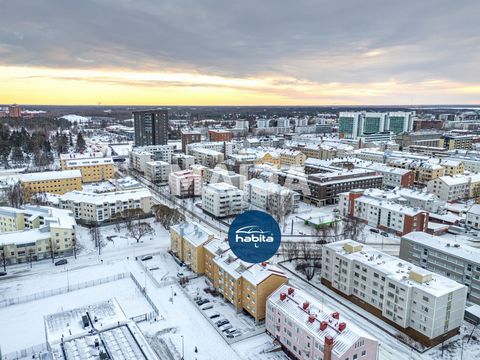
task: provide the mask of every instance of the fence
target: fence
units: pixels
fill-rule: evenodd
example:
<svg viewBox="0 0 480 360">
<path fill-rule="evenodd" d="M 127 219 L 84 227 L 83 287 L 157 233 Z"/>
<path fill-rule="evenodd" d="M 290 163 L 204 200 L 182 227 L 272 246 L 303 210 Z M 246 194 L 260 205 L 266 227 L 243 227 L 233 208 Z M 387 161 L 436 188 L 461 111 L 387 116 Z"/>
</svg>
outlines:
<svg viewBox="0 0 480 360">
<path fill-rule="evenodd" d="M 48 351 L 46 344 L 40 344 L 31 347 L 12 352 L 11 353 L 3 354 L 2 354 L 0 350 L 1 358 L 1 360 L 12 360 L 21 359 L 29 357 L 29 358 L 33 358 L 34 355 L 38 355 L 40 353 Z"/>
<path fill-rule="evenodd" d="M 147 293 L 144 287 L 141 286 L 141 285 L 132 273 L 130 271 L 129 275 L 132 280 L 134 283 L 144 296 L 147 301 L 153 309 L 156 315 L 158 316 L 160 312 L 159 311 L 159 310 Z"/>
<path fill-rule="evenodd" d="M 28 295 L 5 299 L 0 301 L 0 308 L 6 307 L 45 298 L 62 294 L 103 284 L 123 279 L 130 275 L 127 273 L 120 273 L 108 277 L 97 279 L 91 280 L 86 282 L 74 284 L 65 287 L 54 289 L 48 290 Z"/>
</svg>

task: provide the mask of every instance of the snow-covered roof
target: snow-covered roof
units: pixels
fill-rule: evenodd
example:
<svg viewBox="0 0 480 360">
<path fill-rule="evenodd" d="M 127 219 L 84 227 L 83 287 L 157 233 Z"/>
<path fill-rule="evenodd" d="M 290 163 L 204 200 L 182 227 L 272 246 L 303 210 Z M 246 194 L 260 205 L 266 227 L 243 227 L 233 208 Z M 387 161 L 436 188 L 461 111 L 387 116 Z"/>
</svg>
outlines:
<svg viewBox="0 0 480 360">
<path fill-rule="evenodd" d="M 283 312 L 292 320 L 311 334 L 319 344 L 324 344 L 326 336 L 331 336 L 334 340 L 334 345 L 332 350 L 340 359 L 356 342 L 362 338 L 370 339 L 375 341 L 376 339 L 354 324 L 343 319 L 341 313 L 339 320 L 335 319 L 332 315 L 337 309 L 330 308 L 326 302 L 322 301 L 306 292 L 299 289 L 290 287 L 287 285 L 283 285 L 268 297 L 268 303 L 272 304 Z M 339 324 L 345 321 L 346 327 L 343 331 L 339 331 Z M 327 325 L 324 330 L 320 330 L 320 323 L 324 321 Z M 309 318 L 310 314 L 314 316 L 314 321 L 310 323 Z M 303 303 L 308 303 L 308 307 L 305 311 L 303 307 Z M 285 299 L 281 301 L 280 294 L 285 294 Z M 289 289 L 294 290 L 289 295 Z"/>
<path fill-rule="evenodd" d="M 217 182 L 219 183 L 214 183 L 208 184 L 204 187 L 205 191 L 224 192 L 242 192 L 238 188 L 233 185 L 229 184 L 225 182 Z"/>
<path fill-rule="evenodd" d="M 23 174 L 20 175 L 20 180 L 23 182 L 45 181 L 52 180 L 60 179 L 77 178 L 81 178 L 81 173 L 79 169 L 75 170 L 53 171 L 47 172 L 43 172 Z"/>
<path fill-rule="evenodd" d="M 60 196 L 60 201 L 65 202 L 70 202 L 81 203 L 81 202 L 99 205 L 106 203 L 113 203 L 119 201 L 125 202 L 131 200 L 139 200 L 148 197 L 152 196 L 149 190 L 145 188 L 140 188 L 138 189 L 134 189 L 121 191 L 98 193 L 87 192 L 81 191 L 74 191 L 66 193 Z"/>
<path fill-rule="evenodd" d="M 393 256 L 351 240 L 345 240 L 328 244 L 324 247 L 326 247 L 343 256 L 352 260 L 360 262 L 381 272 L 386 276 L 395 280 L 409 287 L 417 288 L 421 290 L 432 294 L 436 296 L 441 296 L 464 286 L 455 281 L 429 271 Z M 416 281 L 411 278 L 411 274 L 415 274 L 428 275 L 431 279 L 422 283 Z M 354 247 L 361 247 L 360 251 L 349 252 L 344 249 L 345 245 L 351 245 Z"/>
<path fill-rule="evenodd" d="M 438 178 L 439 180 L 443 182 L 447 185 L 450 186 L 457 185 L 468 184 L 469 180 L 469 178 L 465 176 L 461 175 L 459 176 L 443 176 Z"/>
<path fill-rule="evenodd" d="M 467 212 L 467 214 L 478 215 L 480 215 L 480 205 L 476 204 L 475 204 L 470 207 L 470 208 Z"/>
<path fill-rule="evenodd" d="M 197 247 L 203 244 L 213 237 L 213 234 L 197 223 L 183 222 L 184 223 L 177 224 L 171 227 L 177 233 L 190 243 L 196 247 Z"/>
<path fill-rule="evenodd" d="M 480 249 L 473 247 L 461 242 L 429 234 L 422 232 L 412 232 L 403 236 L 402 238 L 413 242 L 427 246 L 436 250 L 444 252 L 450 255 L 462 258 L 474 263 L 480 264 Z"/>
<path fill-rule="evenodd" d="M 71 160 L 78 159 L 95 158 L 99 158 L 103 157 L 103 153 L 98 151 L 96 152 L 92 152 L 76 153 L 72 153 L 60 154 L 60 160 Z"/>
<path fill-rule="evenodd" d="M 424 213 L 425 211 L 417 208 L 413 208 L 405 205 L 400 204 L 386 200 L 376 198 L 366 195 L 365 195 L 355 199 L 355 203 L 363 203 L 368 204 L 379 207 L 383 209 L 409 216 L 415 216 L 421 213 Z"/>
<path fill-rule="evenodd" d="M 220 152 L 212 149 L 199 147 L 193 147 L 191 151 L 195 153 L 196 153 L 213 156 L 219 156 L 224 155 Z"/>
<path fill-rule="evenodd" d="M 66 166 L 68 167 L 87 166 L 91 166 L 106 165 L 113 164 L 113 159 L 110 157 L 105 157 L 103 158 L 91 158 L 77 159 L 67 160 L 66 162 Z"/>
</svg>

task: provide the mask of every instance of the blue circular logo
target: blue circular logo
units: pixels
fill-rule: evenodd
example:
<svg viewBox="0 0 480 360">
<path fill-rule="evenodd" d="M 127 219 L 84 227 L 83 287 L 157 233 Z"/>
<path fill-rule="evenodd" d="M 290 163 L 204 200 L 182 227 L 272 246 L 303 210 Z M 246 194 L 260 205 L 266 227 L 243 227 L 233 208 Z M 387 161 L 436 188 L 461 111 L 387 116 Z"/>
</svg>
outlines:
<svg viewBox="0 0 480 360">
<path fill-rule="evenodd" d="M 281 239 L 281 234 L 279 226 L 276 220 L 269 214 L 261 211 L 251 210 L 238 215 L 232 223 L 229 229 L 228 238 L 230 247 L 234 254 L 244 261 L 251 263 L 259 263 L 269 260 L 277 251 L 280 245 Z"/>
</svg>

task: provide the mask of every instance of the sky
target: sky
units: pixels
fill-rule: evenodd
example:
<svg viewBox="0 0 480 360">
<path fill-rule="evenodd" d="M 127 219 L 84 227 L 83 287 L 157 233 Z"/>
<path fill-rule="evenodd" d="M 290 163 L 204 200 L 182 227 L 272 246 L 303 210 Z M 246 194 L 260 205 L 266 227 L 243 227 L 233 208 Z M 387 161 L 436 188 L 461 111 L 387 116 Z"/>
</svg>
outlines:
<svg viewBox="0 0 480 360">
<path fill-rule="evenodd" d="M 0 0 L 0 103 L 41 104 L 175 105 L 361 105 L 480 104 L 480 0 L 394 0 L 240 0 Z"/>
</svg>

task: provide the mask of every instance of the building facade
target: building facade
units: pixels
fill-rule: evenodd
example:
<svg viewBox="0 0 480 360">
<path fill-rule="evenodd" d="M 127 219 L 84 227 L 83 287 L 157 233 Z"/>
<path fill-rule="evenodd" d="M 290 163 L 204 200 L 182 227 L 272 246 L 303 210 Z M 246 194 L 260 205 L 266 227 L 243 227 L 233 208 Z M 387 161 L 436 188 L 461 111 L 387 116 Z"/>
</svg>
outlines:
<svg viewBox="0 0 480 360">
<path fill-rule="evenodd" d="M 169 131 L 168 110 L 148 110 L 144 111 L 133 111 L 135 138 L 135 146 L 162 145 L 167 144 Z"/>
<path fill-rule="evenodd" d="M 378 341 L 350 322 L 342 320 L 339 312 L 329 308 L 324 302 L 299 289 L 282 284 L 267 300 L 266 331 L 277 341 L 281 344 L 283 351 L 292 359 L 322 359 L 335 360 L 356 359 L 373 360 L 378 359 Z"/>
<path fill-rule="evenodd" d="M 113 160 L 111 157 L 107 157 L 103 158 L 94 158 L 74 159 L 66 160 L 64 163 L 64 167 L 62 167 L 62 170 L 80 170 L 82 177 L 82 182 L 84 183 L 105 181 L 111 179 L 115 177 L 115 168 Z"/>
<path fill-rule="evenodd" d="M 32 196 L 39 193 L 44 193 L 63 194 L 70 191 L 78 190 L 82 190 L 82 175 L 80 170 L 67 170 L 63 171 L 56 171 L 35 173 L 23 174 L 19 177 L 23 188 L 25 201 L 29 201 Z"/>
<path fill-rule="evenodd" d="M 178 197 L 183 198 L 196 197 L 202 195 L 202 177 L 190 170 L 179 171 L 170 173 L 169 178 L 169 186 L 171 194 Z"/>
<path fill-rule="evenodd" d="M 467 290 L 465 286 L 445 277 L 438 275 L 407 262 L 351 240 L 346 240 L 324 245 L 322 252 L 322 283 L 398 329 L 407 333 L 411 337 L 427 345 L 439 344 L 446 339 L 457 334 L 462 323 L 466 301 Z"/>
<path fill-rule="evenodd" d="M 234 186 L 227 183 L 223 183 L 213 183 L 204 186 L 202 190 L 202 209 L 216 217 L 221 218 L 236 215 L 242 212 L 244 208 L 243 199 L 243 191 Z"/>
<path fill-rule="evenodd" d="M 154 183 L 163 183 L 168 182 L 169 176 L 171 169 L 170 164 L 164 161 L 150 161 L 145 163 L 145 177 L 150 181 Z"/>
</svg>

